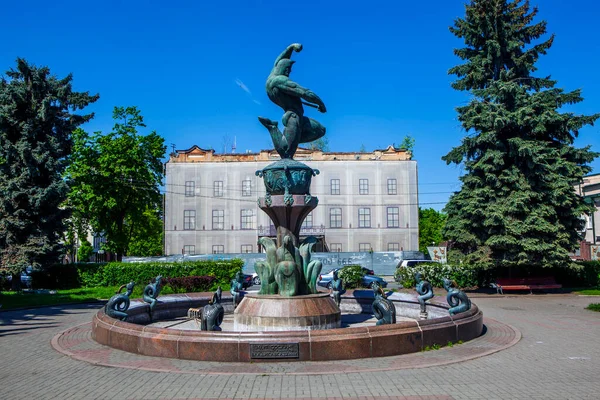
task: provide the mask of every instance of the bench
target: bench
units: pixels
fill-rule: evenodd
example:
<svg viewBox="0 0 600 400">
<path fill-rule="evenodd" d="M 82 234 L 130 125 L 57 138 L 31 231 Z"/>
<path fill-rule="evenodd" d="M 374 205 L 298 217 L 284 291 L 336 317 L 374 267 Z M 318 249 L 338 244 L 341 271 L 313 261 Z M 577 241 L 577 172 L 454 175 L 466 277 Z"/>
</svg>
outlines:
<svg viewBox="0 0 600 400">
<path fill-rule="evenodd" d="M 492 287 L 497 289 L 497 293 L 504 294 L 503 290 L 529 290 L 531 294 L 533 290 L 558 289 L 562 288 L 562 285 L 557 283 L 553 277 L 530 277 L 526 278 L 499 278 L 492 285 Z"/>
</svg>

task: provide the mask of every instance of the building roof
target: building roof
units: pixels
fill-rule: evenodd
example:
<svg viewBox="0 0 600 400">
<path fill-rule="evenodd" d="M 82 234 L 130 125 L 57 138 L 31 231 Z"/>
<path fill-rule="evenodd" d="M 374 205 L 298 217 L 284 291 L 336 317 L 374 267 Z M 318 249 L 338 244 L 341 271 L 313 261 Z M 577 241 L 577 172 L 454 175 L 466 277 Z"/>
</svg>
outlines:
<svg viewBox="0 0 600 400">
<path fill-rule="evenodd" d="M 372 152 L 327 152 L 299 147 L 294 155 L 294 159 L 301 160 L 326 161 L 372 161 L 376 160 L 387 161 L 407 161 L 411 160 L 412 154 L 405 149 L 398 149 L 391 145 L 384 149 L 377 149 Z M 186 162 L 243 162 L 266 161 L 274 161 L 281 158 L 274 149 L 259 150 L 261 152 L 233 153 L 215 153 L 214 149 L 203 149 L 195 144 L 193 146 L 185 150 L 177 150 L 170 155 L 168 162 L 173 162 L 177 163 Z"/>
</svg>

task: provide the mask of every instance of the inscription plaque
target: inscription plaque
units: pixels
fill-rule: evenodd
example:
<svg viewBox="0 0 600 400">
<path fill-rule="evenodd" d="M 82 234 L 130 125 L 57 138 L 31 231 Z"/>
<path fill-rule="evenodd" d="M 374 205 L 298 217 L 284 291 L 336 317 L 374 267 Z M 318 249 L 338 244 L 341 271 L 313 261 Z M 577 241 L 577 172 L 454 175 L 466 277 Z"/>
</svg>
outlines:
<svg viewBox="0 0 600 400">
<path fill-rule="evenodd" d="M 261 343 L 259 344 L 250 344 L 250 359 L 256 359 L 293 358 L 299 358 L 299 343 Z"/>
</svg>

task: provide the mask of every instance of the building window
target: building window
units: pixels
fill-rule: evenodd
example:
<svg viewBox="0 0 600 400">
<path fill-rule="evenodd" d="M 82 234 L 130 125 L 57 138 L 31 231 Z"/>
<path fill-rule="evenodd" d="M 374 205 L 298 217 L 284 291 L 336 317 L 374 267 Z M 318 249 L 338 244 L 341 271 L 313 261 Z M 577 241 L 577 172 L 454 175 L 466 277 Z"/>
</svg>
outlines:
<svg viewBox="0 0 600 400">
<path fill-rule="evenodd" d="M 399 243 L 388 243 L 388 251 L 400 251 L 400 248 Z"/>
<path fill-rule="evenodd" d="M 212 213 L 212 229 L 215 230 L 224 230 L 224 210 L 213 210 Z"/>
<path fill-rule="evenodd" d="M 195 182 L 193 181 L 186 181 L 185 184 L 185 197 L 193 197 L 195 193 Z"/>
<path fill-rule="evenodd" d="M 359 251 L 362 252 L 369 252 L 371 251 L 371 247 L 370 243 L 359 243 Z"/>
<path fill-rule="evenodd" d="M 342 244 L 340 243 L 332 243 L 330 246 L 330 252 L 342 252 Z"/>
<path fill-rule="evenodd" d="M 330 211 L 330 228 L 341 228 L 342 226 L 342 209 L 340 208 L 331 208 Z"/>
<path fill-rule="evenodd" d="M 216 197 L 222 197 L 223 195 L 223 181 L 214 181 L 213 186 L 213 196 Z"/>
<path fill-rule="evenodd" d="M 338 179 L 331 179 L 330 184 L 331 195 L 340 195 L 340 180 Z"/>
<path fill-rule="evenodd" d="M 241 224 L 240 229 L 244 230 L 248 230 L 255 229 L 254 226 L 254 210 L 250 209 L 242 209 L 241 212 Z"/>
<path fill-rule="evenodd" d="M 246 245 L 241 245 L 241 253 L 252 253 L 253 251 L 253 246 L 250 244 L 244 244 Z"/>
<path fill-rule="evenodd" d="M 213 245 L 212 248 L 212 253 L 215 254 L 223 254 L 224 252 L 224 245 Z"/>
<path fill-rule="evenodd" d="M 242 183 L 242 196 L 248 197 L 251 196 L 251 180 L 243 180 Z"/>
<path fill-rule="evenodd" d="M 196 214 L 195 210 L 184 210 L 184 230 L 195 230 L 195 222 Z"/>
<path fill-rule="evenodd" d="M 387 227 L 390 228 L 398 228 L 399 226 L 399 207 L 387 207 Z"/>
<path fill-rule="evenodd" d="M 195 245 L 185 245 L 183 250 L 184 254 L 192 256 L 193 255 L 195 255 Z"/>
<path fill-rule="evenodd" d="M 359 228 L 370 228 L 371 226 L 371 217 L 370 208 L 359 208 Z"/>
<path fill-rule="evenodd" d="M 359 179 L 359 194 L 361 195 L 365 195 L 369 193 L 368 183 L 368 179 Z"/>
<path fill-rule="evenodd" d="M 301 229 L 306 228 L 306 229 L 314 227 L 313 226 L 313 216 L 311 211 L 306 217 L 301 227 Z"/>
<path fill-rule="evenodd" d="M 388 179 L 387 181 L 387 185 L 388 195 L 397 195 L 397 180 L 395 179 Z"/>
</svg>

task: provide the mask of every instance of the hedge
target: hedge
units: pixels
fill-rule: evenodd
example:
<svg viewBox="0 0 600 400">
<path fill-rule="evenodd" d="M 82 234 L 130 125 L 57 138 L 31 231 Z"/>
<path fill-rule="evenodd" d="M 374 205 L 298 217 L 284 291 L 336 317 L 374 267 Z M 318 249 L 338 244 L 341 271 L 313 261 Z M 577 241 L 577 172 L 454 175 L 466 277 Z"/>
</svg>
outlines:
<svg viewBox="0 0 600 400">
<path fill-rule="evenodd" d="M 216 279 L 212 276 L 189 276 L 187 277 L 172 277 L 166 279 L 165 284 L 171 287 L 174 293 L 180 293 L 203 292 L 211 290 Z"/>
<path fill-rule="evenodd" d="M 231 260 L 221 260 L 217 261 L 211 260 L 176 262 L 127 263 L 115 262 L 104 264 L 83 263 L 73 264 L 56 264 L 32 273 L 32 280 L 34 288 L 58 289 L 66 289 L 82 287 L 117 286 L 133 281 L 138 285 L 146 285 L 156 276 L 161 275 L 166 278 L 171 278 L 193 276 L 211 276 L 215 278 L 211 290 L 220 284 L 224 289 L 228 288 L 236 273 L 242 269 L 244 262 L 238 258 Z"/>
<path fill-rule="evenodd" d="M 448 264 L 434 263 L 423 263 L 413 267 L 397 268 L 395 275 L 395 280 L 401 284 L 405 288 L 411 288 L 416 286 L 415 275 L 416 272 L 420 272 L 424 280 L 428 281 L 435 287 L 443 287 L 443 279 L 447 278 L 456 282 L 457 286 L 461 288 L 470 288 L 478 286 L 478 275 L 477 270 L 471 268 L 459 267 L 455 267 Z"/>
<path fill-rule="evenodd" d="M 364 273 L 361 265 L 349 265 L 344 267 L 338 271 L 338 278 L 342 279 L 344 288 L 350 289 L 351 288 L 357 288 L 362 286 L 362 280 Z"/>
</svg>

